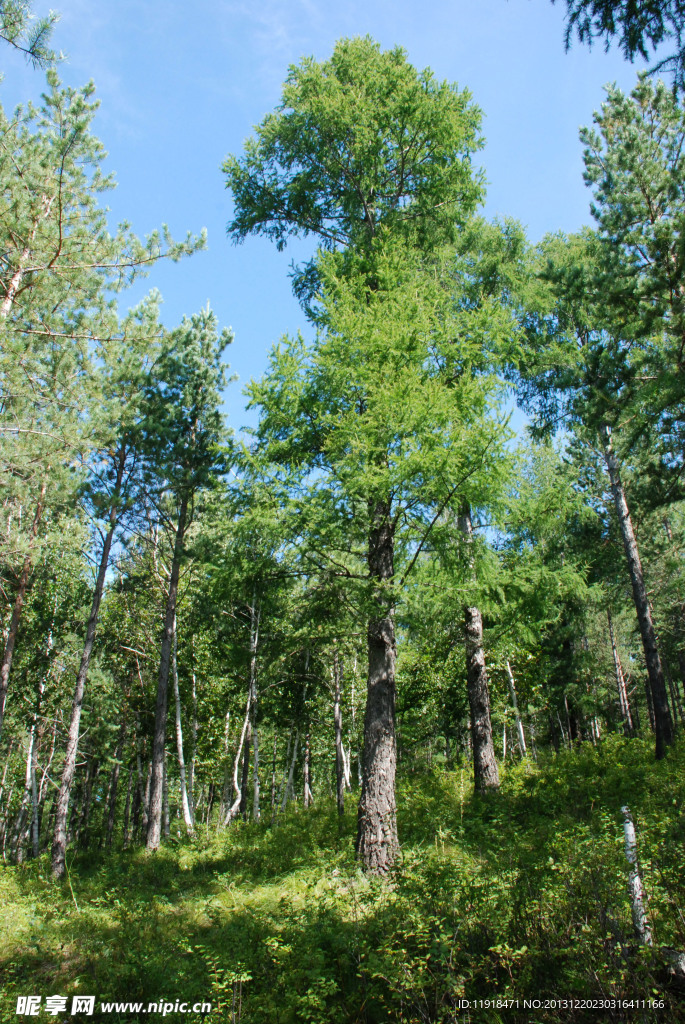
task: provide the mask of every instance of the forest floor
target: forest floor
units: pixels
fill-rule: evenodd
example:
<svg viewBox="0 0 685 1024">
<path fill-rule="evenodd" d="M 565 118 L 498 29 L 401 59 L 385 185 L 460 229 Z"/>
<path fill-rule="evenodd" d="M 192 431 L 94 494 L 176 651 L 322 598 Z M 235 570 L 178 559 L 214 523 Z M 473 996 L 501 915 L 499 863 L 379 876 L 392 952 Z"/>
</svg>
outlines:
<svg viewBox="0 0 685 1024">
<path fill-rule="evenodd" d="M 507 767 L 500 792 L 481 799 L 473 794 L 468 770 L 448 771 L 437 765 L 399 776 L 398 821 L 403 852 L 393 877 L 383 882 L 363 876 L 354 862 L 355 797 L 349 794 L 345 818 L 339 821 L 332 799 L 308 810 L 292 807 L 277 823 L 238 824 L 219 835 L 202 827 L 194 841 L 172 837 L 154 856 L 137 849 L 111 854 L 85 850 L 69 856 L 69 882 L 56 886 L 49 878 L 47 858 L 0 870 L 0 1021 L 16 1021 L 17 998 L 41 994 L 40 1020 L 139 1021 L 163 1016 L 169 1021 L 239 1021 L 243 1024 L 422 1022 L 484 1022 L 685 1021 L 685 995 L 667 969 L 664 947 L 685 950 L 685 744 L 681 742 L 662 762 L 654 763 L 651 742 L 607 737 L 597 750 L 587 743 L 571 751 Z M 642 874 L 654 938 L 654 949 L 638 948 L 633 938 L 620 807 L 627 802 L 635 819 Z M 94 1016 L 70 1014 L 73 994 L 96 995 Z M 46 996 L 68 996 L 68 1012 L 48 1016 Z M 211 1002 L 211 1014 L 176 1012 L 177 1003 Z M 105 1002 L 141 1002 L 146 1010 L 103 1008 Z"/>
</svg>

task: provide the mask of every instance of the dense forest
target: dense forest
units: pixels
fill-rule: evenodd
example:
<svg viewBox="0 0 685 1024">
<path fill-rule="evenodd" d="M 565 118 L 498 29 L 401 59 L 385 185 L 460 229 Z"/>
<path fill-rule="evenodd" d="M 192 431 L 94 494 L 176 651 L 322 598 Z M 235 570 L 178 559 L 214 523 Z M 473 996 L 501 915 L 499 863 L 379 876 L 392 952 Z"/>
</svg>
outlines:
<svg viewBox="0 0 685 1024">
<path fill-rule="evenodd" d="M 0 620 L 0 849 L 2 1020 L 38 1015 L 83 1020 L 93 1012 L 71 999 L 97 993 L 95 1016 L 257 1022 L 678 1020 L 685 992 L 685 460 L 685 123 L 679 51 L 660 63 L 670 80 L 642 73 L 630 94 L 611 86 L 581 139 L 593 226 L 531 242 L 516 221 L 483 217 L 482 113 L 469 92 L 414 67 L 402 47 L 385 51 L 369 37 L 342 39 L 324 62 L 307 58 L 287 69 L 281 102 L 222 169 L 234 205 L 227 231 L 235 244 L 260 233 L 282 248 L 296 236 L 310 241 L 310 257 L 292 268 L 292 284 L 312 330 L 274 345 L 266 374 L 246 386 L 255 427 L 227 422 L 233 383 L 225 357 L 233 338 L 207 305 L 166 330 L 156 289 L 126 312 L 125 289 L 161 260 L 183 261 L 205 245 L 203 233 L 176 241 L 165 227 L 147 238 L 109 224 L 93 87 L 64 88 L 49 41 L 52 19 L 29 21 L 25 3 L 0 2 L 0 36 L 48 74 L 43 102 L 0 113 Z M 660 4 L 662 24 L 611 20 L 612 5 L 568 3 L 568 37 L 616 36 L 629 59 L 680 33 L 682 4 Z"/>
</svg>

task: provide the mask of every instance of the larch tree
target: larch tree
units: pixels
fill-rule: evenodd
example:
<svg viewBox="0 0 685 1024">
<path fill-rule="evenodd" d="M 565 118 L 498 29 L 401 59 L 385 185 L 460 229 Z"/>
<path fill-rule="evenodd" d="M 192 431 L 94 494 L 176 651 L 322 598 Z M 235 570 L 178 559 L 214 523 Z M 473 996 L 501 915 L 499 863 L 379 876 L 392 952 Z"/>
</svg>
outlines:
<svg viewBox="0 0 685 1024">
<path fill-rule="evenodd" d="M 228 233 L 238 242 L 251 233 L 264 234 L 282 248 L 291 235 L 314 235 L 324 249 L 338 251 L 349 257 L 346 273 L 357 276 L 358 301 L 365 302 L 395 279 L 382 283 L 380 273 L 388 273 L 386 240 L 398 239 L 428 250 L 452 240 L 482 197 L 482 180 L 471 168 L 471 154 L 480 147 L 480 114 L 466 91 L 413 68 L 400 47 L 386 52 L 368 38 L 340 40 L 328 62 L 306 59 L 290 69 L 280 106 L 259 125 L 242 158 L 228 157 L 223 168 L 236 205 Z M 366 495 L 366 562 L 375 587 L 368 637 L 369 666 L 363 778 L 357 850 L 367 870 L 386 871 L 397 850 L 394 792 L 395 739 L 394 735 L 395 651 L 392 587 L 394 575 L 394 524 L 386 437 L 373 448 L 379 487 Z M 321 265 L 313 260 L 295 276 L 296 291 L 308 307 L 316 292 Z M 384 351 L 380 338 L 374 337 L 374 360 L 364 359 L 368 371 L 373 364 L 381 384 L 392 364 L 390 340 L 386 368 L 378 357 Z M 363 389 L 353 405 L 361 425 L 369 411 Z"/>
<path fill-rule="evenodd" d="M 377 286 L 372 288 L 363 273 L 350 272 L 350 259 L 334 253 L 319 259 L 315 272 L 322 282 L 319 339 L 310 349 L 298 338 L 275 348 L 267 376 L 249 387 L 250 400 L 261 412 L 254 455 L 298 497 L 295 530 L 315 564 L 346 587 L 366 618 L 368 669 L 361 789 L 358 818 L 357 853 L 367 871 L 382 874 L 390 869 L 398 849 L 395 797 L 396 740 L 395 721 L 396 604 L 440 517 L 467 501 L 480 506 L 506 465 L 507 426 L 495 414 L 499 390 L 494 376 L 470 372 L 482 349 L 484 335 L 505 327 L 494 310 L 474 312 L 468 330 L 430 264 L 423 268 L 416 250 L 397 240 L 374 245 L 373 256 Z M 355 255 L 366 264 L 368 253 Z"/>
</svg>

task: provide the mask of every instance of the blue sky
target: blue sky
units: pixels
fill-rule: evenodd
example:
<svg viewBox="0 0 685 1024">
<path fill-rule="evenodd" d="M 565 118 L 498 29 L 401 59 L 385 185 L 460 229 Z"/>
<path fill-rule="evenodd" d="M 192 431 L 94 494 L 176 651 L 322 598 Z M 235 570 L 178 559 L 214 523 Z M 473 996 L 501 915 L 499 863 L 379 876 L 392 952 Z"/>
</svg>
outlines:
<svg viewBox="0 0 685 1024">
<path fill-rule="evenodd" d="M 208 250 L 178 264 L 156 267 L 148 279 L 122 297 L 130 306 L 152 285 L 164 295 L 163 319 L 169 327 L 210 301 L 222 325 L 233 326 L 236 337 L 228 356 L 242 383 L 264 371 L 269 348 L 283 334 L 309 328 L 291 292 L 287 273 L 291 259 L 312 251 L 308 242 L 279 254 L 269 241 L 255 237 L 237 248 L 227 241 L 225 228 L 232 209 L 219 166 L 229 152 L 239 153 L 251 127 L 277 104 L 288 66 L 307 54 L 325 60 L 339 37 L 369 34 L 385 48 L 401 44 L 416 67 L 430 66 L 437 76 L 467 87 L 483 111 L 486 145 L 479 157 L 488 181 L 487 216 L 509 215 L 523 222 L 532 241 L 553 230 L 573 231 L 589 221 L 589 195 L 582 181 L 582 154 L 577 132 L 602 102 L 604 84 L 615 80 L 624 90 L 633 87 L 638 67 L 625 63 L 618 52 L 574 46 L 567 55 L 563 46 L 565 4 L 541 0 L 435 0 L 426 8 L 415 2 L 380 0 L 194 0 L 54 0 L 62 18 L 55 31 L 54 46 L 69 55 L 59 72 L 64 81 L 76 87 L 93 78 L 102 104 L 93 128 L 109 152 L 106 169 L 115 172 L 119 188 L 108 197 L 114 223 L 126 219 L 141 236 L 166 221 L 177 238 L 206 226 L 209 237 Z M 44 78 L 3 45 L 0 64 L 5 76 L 0 88 L 0 101 L 7 108 L 40 94 Z M 237 429 L 246 422 L 240 384 L 232 386 L 227 405 L 231 425 Z M 45 13 L 39 0 L 33 0 L 36 14 Z"/>
</svg>

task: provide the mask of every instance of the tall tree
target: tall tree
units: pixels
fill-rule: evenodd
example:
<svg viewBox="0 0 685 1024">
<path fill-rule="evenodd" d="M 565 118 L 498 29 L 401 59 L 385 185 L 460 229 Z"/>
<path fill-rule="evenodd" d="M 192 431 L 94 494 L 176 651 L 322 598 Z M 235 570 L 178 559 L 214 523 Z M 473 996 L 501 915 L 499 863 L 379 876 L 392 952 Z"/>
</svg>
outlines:
<svg viewBox="0 0 685 1024">
<path fill-rule="evenodd" d="M 263 233 L 282 248 L 290 235 L 315 235 L 324 248 L 348 254 L 347 270 L 356 301 L 369 304 L 373 293 L 396 286 L 397 270 L 384 247 L 386 239 L 401 239 L 428 250 L 453 238 L 482 196 L 482 179 L 471 170 L 470 156 L 481 144 L 478 134 L 480 115 L 467 92 L 447 83 L 438 83 L 429 70 L 417 73 L 399 47 L 386 52 L 368 38 L 339 41 L 330 60 L 320 63 L 308 58 L 290 69 L 280 106 L 259 125 L 241 160 L 230 156 L 223 166 L 235 201 L 235 214 L 227 230 L 237 242 L 251 233 Z M 378 325 L 361 329 L 358 325 L 331 322 L 335 299 L 331 291 L 325 318 L 342 348 L 342 365 L 347 367 L 354 344 L 370 345 L 360 356 L 362 373 L 368 375 L 354 400 L 342 381 L 322 381 L 321 402 L 342 403 L 357 418 L 366 442 L 357 452 L 369 481 L 375 472 L 377 485 L 356 497 L 365 504 L 366 561 L 372 586 L 368 631 L 368 675 L 363 778 L 359 815 L 358 854 L 368 870 L 384 872 L 392 864 L 397 848 L 394 786 L 395 764 L 395 661 L 394 596 L 396 511 L 393 504 L 391 423 L 379 425 L 377 441 L 373 441 L 376 389 L 394 362 L 389 335 L 385 365 Z M 296 276 L 295 289 L 307 305 L 315 295 L 322 264 L 313 260 Z M 288 355 L 295 373 L 306 356 L 291 346 Z M 274 370 L 277 377 L 286 366 L 281 362 Z"/>
<path fill-rule="evenodd" d="M 59 879 L 65 873 L 68 808 L 76 764 L 82 706 L 114 536 L 124 509 L 135 501 L 136 463 L 140 454 L 137 449 L 136 438 L 144 381 L 156 353 L 156 346 L 161 330 L 157 322 L 158 298 L 154 295 L 125 319 L 120 339 L 109 338 L 99 346 L 100 408 L 92 413 L 97 422 L 94 431 L 99 440 L 98 451 L 89 453 L 90 477 L 84 494 L 94 514 L 99 543 L 99 560 L 82 654 L 75 684 L 65 757 L 56 805 L 52 857 L 52 874 Z"/>
<path fill-rule="evenodd" d="M 222 355 L 233 336 L 227 329 L 218 334 L 216 318 L 209 308 L 185 320 L 167 339 L 144 393 L 143 414 L 139 430 L 145 461 L 145 474 L 150 498 L 170 541 L 171 553 L 159 665 L 153 744 L 147 842 L 148 849 L 157 849 L 161 839 L 164 767 L 169 677 L 174 642 L 180 572 L 186 546 L 186 536 L 193 520 L 196 500 L 200 492 L 210 486 L 225 461 L 219 446 L 225 434 L 220 406 L 225 377 Z"/>
</svg>

